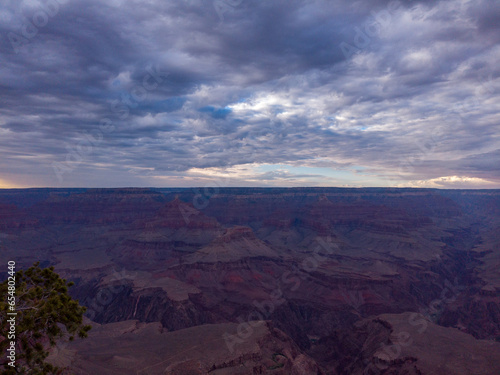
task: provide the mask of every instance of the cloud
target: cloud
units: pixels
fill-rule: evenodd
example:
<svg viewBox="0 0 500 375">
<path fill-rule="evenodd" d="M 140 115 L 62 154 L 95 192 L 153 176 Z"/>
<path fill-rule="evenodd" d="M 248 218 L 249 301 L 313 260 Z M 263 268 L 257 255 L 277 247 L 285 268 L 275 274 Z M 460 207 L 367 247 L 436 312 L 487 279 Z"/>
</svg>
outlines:
<svg viewBox="0 0 500 375">
<path fill-rule="evenodd" d="M 178 2 L 89 0 L 7 1 L 0 17 L 0 127 L 0 179 L 13 186 L 170 186 L 206 183 L 206 179 L 236 168 L 232 178 L 240 184 L 284 185 L 288 184 L 390 186 L 419 184 L 451 186 L 483 186 L 500 187 L 499 158 L 500 89 L 498 4 L 487 0 L 472 3 L 468 1 L 306 1 L 297 0 L 265 2 L 250 0 L 228 4 L 221 15 L 211 1 L 193 0 Z M 281 165 L 324 169 L 306 172 L 292 169 L 262 171 L 264 165 Z M 254 166 L 247 174 L 243 166 Z"/>
<path fill-rule="evenodd" d="M 473 177 L 450 176 L 446 176 L 433 179 L 426 180 L 412 181 L 407 182 L 409 183 L 398 185 L 401 187 L 433 188 L 457 188 L 461 189 L 480 188 L 491 188 L 495 186 L 495 182 L 479 178 Z"/>
</svg>

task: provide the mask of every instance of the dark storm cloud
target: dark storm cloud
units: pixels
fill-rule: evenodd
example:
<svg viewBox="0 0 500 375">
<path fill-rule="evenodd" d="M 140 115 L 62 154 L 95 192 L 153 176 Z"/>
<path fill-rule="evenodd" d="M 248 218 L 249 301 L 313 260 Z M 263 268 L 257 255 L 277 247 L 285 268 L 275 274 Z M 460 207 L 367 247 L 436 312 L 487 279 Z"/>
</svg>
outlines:
<svg viewBox="0 0 500 375">
<path fill-rule="evenodd" d="M 498 160 L 498 97 L 499 19 L 498 4 L 485 0 L 474 3 L 445 1 L 355 1 L 297 0 L 225 2 L 219 9 L 220 1 L 164 1 L 80 0 L 6 1 L 0 16 L 0 127 L 2 160 L 0 180 L 14 184 L 52 185 L 99 185 L 106 171 L 119 182 L 128 181 L 129 185 L 158 182 L 147 177 L 189 177 L 192 170 L 227 168 L 249 163 L 274 165 L 284 163 L 307 167 L 320 165 L 338 170 L 353 165 L 363 166 L 387 185 L 457 175 L 500 182 L 498 170 L 490 160 Z M 315 173 L 288 174 L 280 170 L 256 174 L 255 180 L 281 181 L 316 177 Z M 55 162 L 65 173 L 53 174 Z"/>
</svg>

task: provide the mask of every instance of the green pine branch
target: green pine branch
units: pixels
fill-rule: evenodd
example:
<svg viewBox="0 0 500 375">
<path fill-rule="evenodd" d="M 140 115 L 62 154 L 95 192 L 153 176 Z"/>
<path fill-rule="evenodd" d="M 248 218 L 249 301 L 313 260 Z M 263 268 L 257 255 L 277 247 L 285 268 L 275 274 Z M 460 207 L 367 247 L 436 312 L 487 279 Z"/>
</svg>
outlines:
<svg viewBox="0 0 500 375">
<path fill-rule="evenodd" d="M 6 303 L 8 287 L 7 280 L 0 284 L 0 374 L 8 375 L 13 374 L 39 375 L 60 374 L 64 370 L 53 366 L 45 361 L 49 354 L 48 350 L 69 335 L 69 340 L 73 340 L 75 336 L 85 338 L 91 327 L 83 324 L 83 315 L 86 309 L 70 297 L 67 289 L 74 284 L 63 279 L 54 271 L 54 267 L 41 269 L 38 262 L 25 271 L 18 271 L 15 276 L 16 282 L 16 368 L 9 367 L 5 352 L 10 341 L 6 338 L 9 327 L 8 320 L 9 305 Z"/>
</svg>

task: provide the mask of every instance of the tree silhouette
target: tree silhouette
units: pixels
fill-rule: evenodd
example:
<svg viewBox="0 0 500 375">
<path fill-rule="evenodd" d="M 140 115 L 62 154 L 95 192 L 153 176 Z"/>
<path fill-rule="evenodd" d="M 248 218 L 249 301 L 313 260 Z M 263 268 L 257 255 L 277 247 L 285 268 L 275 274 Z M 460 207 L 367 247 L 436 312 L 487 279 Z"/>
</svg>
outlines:
<svg viewBox="0 0 500 375">
<path fill-rule="evenodd" d="M 5 375 L 16 374 L 38 375 L 53 374 L 58 374 L 63 371 L 45 361 L 49 353 L 48 349 L 56 345 L 57 341 L 68 339 L 73 341 L 75 334 L 84 339 L 91 327 L 83 324 L 83 315 L 86 309 L 68 295 L 68 289 L 73 283 L 68 283 L 55 272 L 53 267 L 41 269 L 38 262 L 34 265 L 25 271 L 18 271 L 15 275 L 16 288 L 15 292 L 16 298 L 15 315 L 16 325 L 15 345 L 16 351 L 16 368 L 11 367 L 7 358 L 7 348 L 10 344 L 8 337 L 10 325 L 7 320 L 12 317 L 6 314 L 12 311 L 7 301 L 8 291 L 8 280 L 0 284 L 0 373 Z"/>
</svg>

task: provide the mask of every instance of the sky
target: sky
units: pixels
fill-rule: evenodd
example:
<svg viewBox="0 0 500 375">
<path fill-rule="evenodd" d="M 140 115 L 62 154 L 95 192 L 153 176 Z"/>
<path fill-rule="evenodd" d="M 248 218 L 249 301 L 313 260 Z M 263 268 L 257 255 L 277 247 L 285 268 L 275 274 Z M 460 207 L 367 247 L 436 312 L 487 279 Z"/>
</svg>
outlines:
<svg viewBox="0 0 500 375">
<path fill-rule="evenodd" d="M 500 2 L 493 0 L 455 1 L 317 0 L 2 0 L 0 7 L 0 188 L 25 187 L 84 187 L 295 186 L 475 188 L 500 188 Z"/>
</svg>

